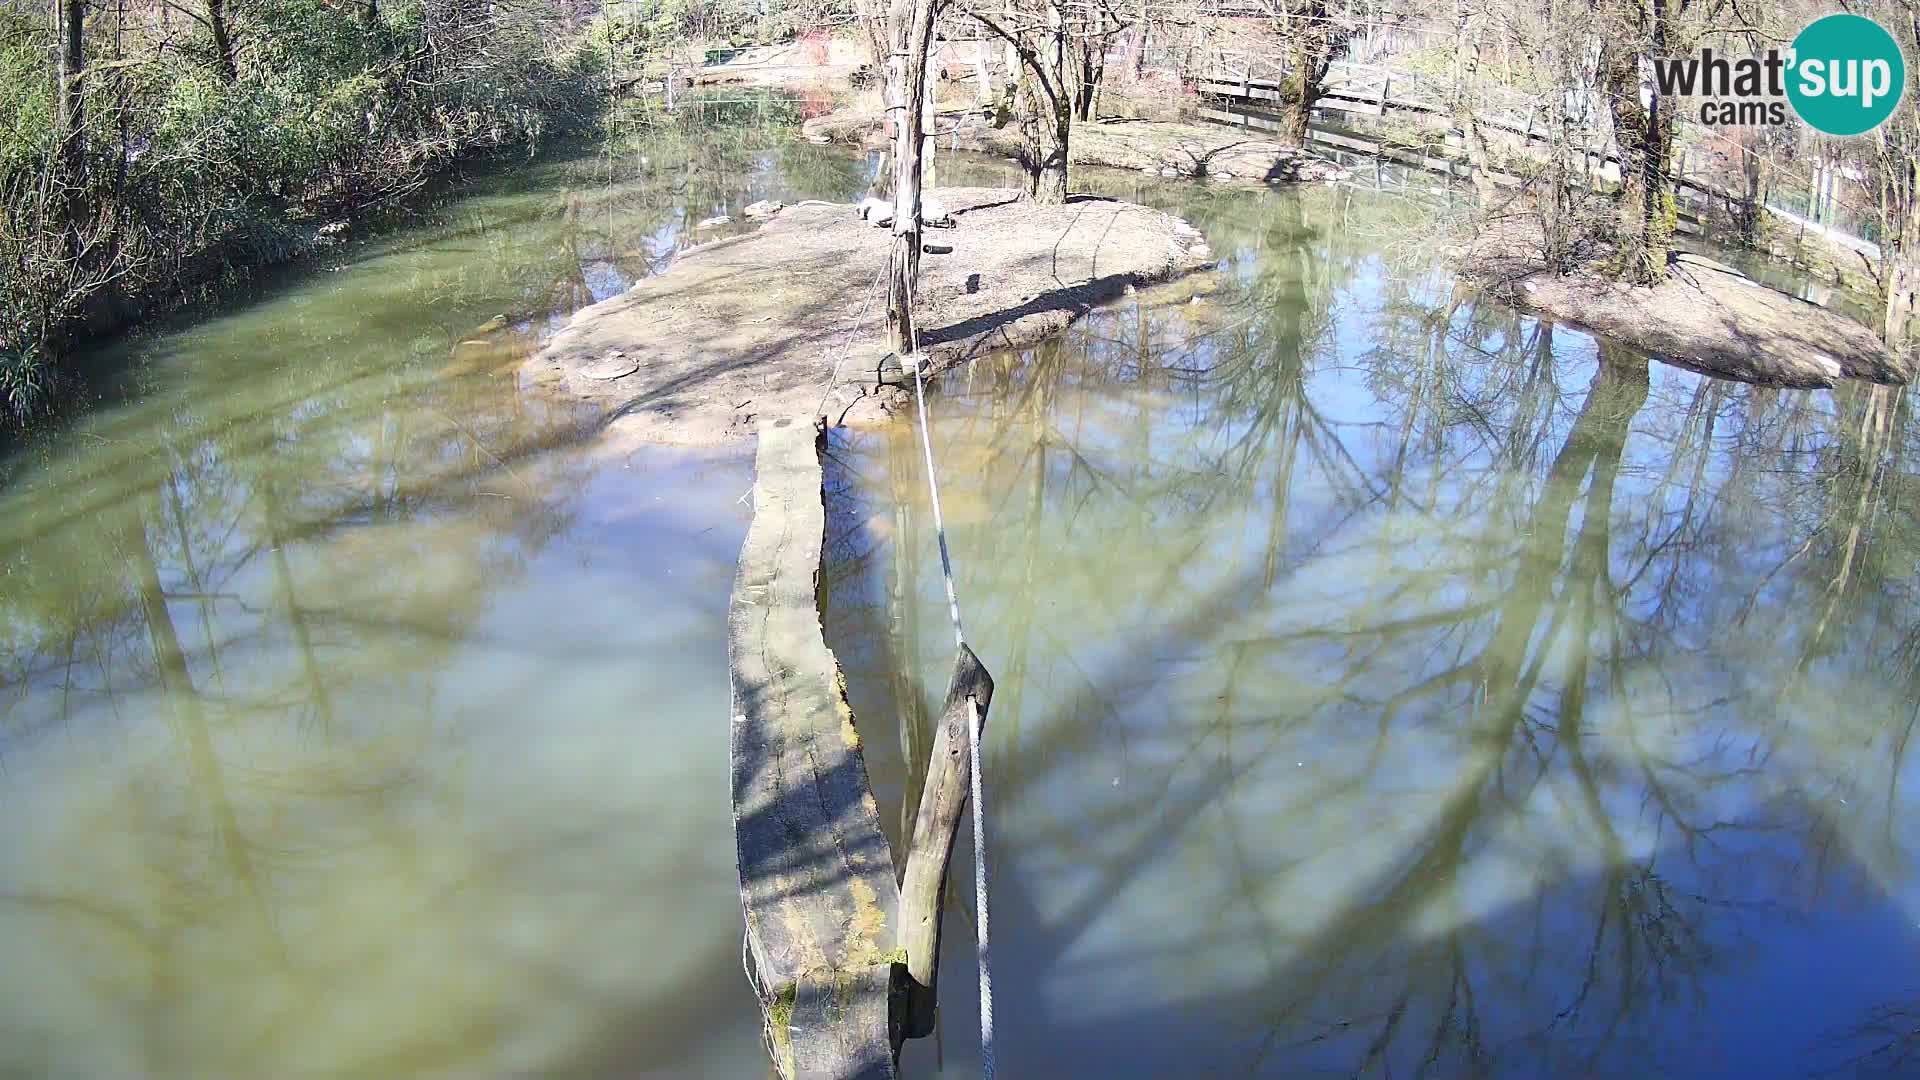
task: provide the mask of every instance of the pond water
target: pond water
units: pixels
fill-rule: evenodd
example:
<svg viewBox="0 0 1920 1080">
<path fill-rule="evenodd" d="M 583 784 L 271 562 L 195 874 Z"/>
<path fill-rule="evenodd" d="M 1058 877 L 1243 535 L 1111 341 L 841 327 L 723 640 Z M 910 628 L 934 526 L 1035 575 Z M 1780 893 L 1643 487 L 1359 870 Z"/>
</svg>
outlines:
<svg viewBox="0 0 1920 1080">
<path fill-rule="evenodd" d="M 566 314 L 664 267 L 698 221 L 759 198 L 845 197 L 865 186 L 865 164 L 761 126 L 750 102 L 715 135 L 696 114 L 611 156 L 590 147 L 453 188 L 407 229 L 333 251 L 226 310 L 141 336 L 101 356 L 96 406 L 33 438 L 8 460 L 0 502 L 0 879 L 0 1076 L 609 1075 L 749 1077 L 765 1075 L 757 1009 L 743 973 L 726 770 L 725 603 L 750 510 L 751 452 L 609 451 L 581 445 L 592 430 L 574 411 L 520 392 L 513 367 Z"/>
<path fill-rule="evenodd" d="M 1920 463 L 1912 408 L 1897 390 L 1780 392 L 1706 379 L 1471 298 L 1433 265 L 1434 211 L 1338 188 L 1242 194 L 1156 186 L 1136 194 L 1187 212 L 1226 262 L 1228 285 L 1212 302 L 1168 309 L 1134 301 L 1094 315 L 1050 346 L 954 372 L 933 405 L 933 437 L 967 637 L 998 678 L 986 744 L 999 1066 L 1002 1076 L 1730 1077 L 1920 1076 L 1920 808 L 1909 747 L 1920 683 Z M 915 435 L 848 436 L 835 443 L 827 609 L 889 828 L 909 818 L 953 646 Z M 978 1076 L 970 879 L 963 837 L 943 949 L 943 1044 L 911 1046 L 909 1075 Z"/>
<path fill-rule="evenodd" d="M 1002 1076 L 1900 1074 L 1920 934 L 1904 756 L 1916 667 L 1908 405 L 1891 392 L 1771 393 L 1679 373 L 1464 297 L 1429 262 L 1441 205 L 1332 189 L 1251 193 L 1089 176 L 1096 186 L 1185 212 L 1229 260 L 1226 291 L 1191 308 L 1118 304 L 1046 349 L 974 365 L 933 408 L 969 636 L 1000 679 L 988 740 Z M 872 162 L 792 138 L 787 107 L 752 99 L 449 189 L 409 228 L 343 246 L 220 311 L 141 335 L 101 355 L 95 401 L 0 462 L 0 1075 L 767 1075 L 757 1016 L 744 976 L 726 789 L 724 605 L 749 510 L 750 454 L 596 446 L 586 417 L 520 389 L 513 366 L 570 312 L 667 266 L 701 220 L 760 198 L 849 198 L 866 188 Z M 904 431 L 836 443 L 826 604 L 890 825 L 897 826 L 949 654 L 914 443 Z M 968 902 L 954 891 L 941 1038 L 911 1047 L 907 1075 L 976 1073 Z M 946 183 L 1004 179 L 999 163 L 944 161 Z"/>
</svg>

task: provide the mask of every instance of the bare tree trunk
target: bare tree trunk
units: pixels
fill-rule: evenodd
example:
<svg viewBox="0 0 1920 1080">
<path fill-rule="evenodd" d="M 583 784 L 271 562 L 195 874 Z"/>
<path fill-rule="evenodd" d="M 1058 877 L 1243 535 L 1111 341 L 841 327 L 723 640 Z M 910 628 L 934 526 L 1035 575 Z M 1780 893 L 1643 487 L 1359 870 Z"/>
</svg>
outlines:
<svg viewBox="0 0 1920 1080">
<path fill-rule="evenodd" d="M 895 350 L 905 356 L 918 344 L 911 308 L 921 252 L 921 222 L 922 155 L 927 87 L 927 61 L 933 31 L 935 0 L 896 0 L 890 16 L 890 38 L 894 46 L 889 61 L 890 114 L 893 124 L 895 182 L 892 250 L 889 265 L 888 312 Z"/>
<path fill-rule="evenodd" d="M 1484 207 L 1493 204 L 1497 189 L 1490 172 L 1490 154 L 1487 140 L 1477 121 L 1477 103 L 1474 99 L 1484 40 L 1484 16 L 1480 13 L 1463 11 L 1459 20 L 1461 49 L 1458 54 L 1453 99 L 1454 121 L 1461 129 L 1471 170 L 1471 178 L 1479 203 Z"/>
<path fill-rule="evenodd" d="M 1063 7 L 1065 0 L 1048 0 L 1048 37 L 1046 58 L 1051 84 L 1034 104 L 1047 106 L 1045 114 L 1034 116 L 1034 132 L 1039 139 L 1030 146 L 1038 170 L 1032 174 L 1031 198 L 1041 204 L 1060 204 L 1066 201 L 1068 182 L 1068 155 L 1072 115 L 1071 104 L 1067 97 L 1066 28 Z"/>
<path fill-rule="evenodd" d="M 1096 118 L 1100 87 L 1104 79 L 1107 42 L 1103 9 L 1095 6 L 1091 23 L 1073 46 L 1075 63 L 1074 106 L 1075 119 L 1090 123 Z"/>
<path fill-rule="evenodd" d="M 1282 116 L 1280 132 L 1285 140 L 1301 146 L 1305 146 L 1310 136 L 1312 110 L 1320 95 L 1319 80 L 1306 73 L 1297 71 L 1287 79 L 1291 86 L 1282 104 Z"/>
<path fill-rule="evenodd" d="M 1904 349 L 1909 341 L 1909 326 L 1916 304 L 1916 291 L 1920 291 L 1920 266 L 1916 266 L 1916 256 L 1920 256 L 1920 145 L 1920 131 L 1914 123 L 1916 106 L 1903 102 L 1901 111 L 1876 131 L 1878 159 L 1880 218 L 1886 294 L 1883 335 L 1889 349 Z M 1920 14 L 1911 14 L 1904 28 L 1909 41 L 1920 40 Z"/>
<path fill-rule="evenodd" d="M 884 67 L 889 64 L 891 33 L 890 12 L 882 12 L 882 0 L 858 0 L 856 15 L 872 63 L 877 67 Z"/>
<path fill-rule="evenodd" d="M 1137 84 L 1144 76 L 1145 59 L 1150 37 L 1150 24 L 1147 0 L 1139 0 L 1136 11 L 1136 28 L 1130 63 L 1132 80 Z"/>
<path fill-rule="evenodd" d="M 1883 330 L 1884 340 L 1891 349 L 1904 348 L 1909 338 L 1909 324 L 1915 309 L 1916 291 L 1920 289 L 1920 268 L 1915 265 L 1915 250 L 1920 247 L 1920 216 L 1916 216 L 1915 207 L 1909 207 L 1901 234 L 1897 237 L 1889 237 L 1885 249 L 1887 299 Z"/>
<path fill-rule="evenodd" d="M 1738 238 L 1742 245 L 1750 248 L 1758 246 L 1766 196 L 1763 160 L 1758 150 L 1748 144 L 1752 139 L 1742 139 L 1739 143 L 1742 155 L 1742 175 L 1744 184 L 1740 199 L 1735 206 L 1733 215 Z"/>
<path fill-rule="evenodd" d="M 128 0 L 115 0 L 112 43 L 111 85 L 115 123 L 118 141 L 112 186 L 113 198 L 117 203 L 125 201 L 129 166 L 132 153 L 132 94 L 126 48 L 127 14 Z"/>
<path fill-rule="evenodd" d="M 87 155 L 84 94 L 85 63 L 84 30 L 86 0 L 57 0 L 60 25 L 56 102 L 56 120 L 62 160 L 70 183 L 77 184 L 84 172 Z"/>
<path fill-rule="evenodd" d="M 1071 117 L 1065 102 L 1055 102 L 1053 131 L 1032 195 L 1037 203 L 1054 205 L 1063 204 L 1067 199 L 1069 190 L 1068 163 Z"/>
<path fill-rule="evenodd" d="M 1545 257 L 1556 274 L 1569 270 L 1573 251 L 1573 238 L 1570 234 L 1571 188 L 1572 183 L 1567 158 L 1570 148 L 1564 94 L 1549 94 L 1545 111 L 1549 134 L 1549 159 L 1544 179 L 1546 186 L 1541 199 Z M 1584 174 L 1588 160 L 1585 142 L 1580 148 L 1583 174 L 1582 188 L 1588 187 Z M 1561 61 L 1557 48 L 1549 54 L 1556 65 Z M 1561 70 L 1557 65 L 1550 70 Z"/>
<path fill-rule="evenodd" d="M 1671 175 L 1673 115 L 1656 92 L 1648 105 L 1641 104 L 1640 51 L 1604 45 L 1600 64 L 1602 82 L 1609 104 L 1621 165 L 1618 238 L 1621 278 L 1638 284 L 1653 285 L 1665 278 L 1677 213 Z M 1654 0 L 1654 49 L 1658 52 L 1664 45 L 1665 0 Z"/>
<path fill-rule="evenodd" d="M 1309 139 L 1312 110 L 1324 92 L 1324 82 L 1335 54 L 1343 48 L 1355 29 L 1335 22 L 1330 4 L 1316 0 L 1293 13 L 1288 21 L 1290 33 L 1287 69 L 1282 91 L 1282 136 L 1304 147 Z"/>
<path fill-rule="evenodd" d="M 1044 204 L 1062 204 L 1067 196 L 1067 156 L 1072 118 L 1070 102 L 1047 94 L 1034 78 L 1028 77 L 1021 82 L 1021 94 L 1025 100 L 1019 111 L 1023 133 L 1023 166 L 1027 174 L 1027 194 L 1033 201 Z"/>
<path fill-rule="evenodd" d="M 975 42 L 975 53 L 974 64 L 977 84 L 976 88 L 978 105 L 982 110 L 991 109 L 996 103 L 992 74 L 990 47 L 988 42 L 984 37 Z"/>
<path fill-rule="evenodd" d="M 1069 78 L 1067 59 L 1068 28 L 1064 7 L 1067 0 L 1045 0 L 1047 20 L 1044 28 L 1028 26 L 1010 30 L 996 22 L 994 15 L 970 12 L 979 23 L 1007 43 L 1010 64 L 1016 75 L 1014 94 L 1022 136 L 1020 159 L 1027 182 L 1026 196 L 1039 203 L 1063 204 L 1067 196 L 1068 150 L 1073 116 L 1075 85 Z"/>
<path fill-rule="evenodd" d="M 961 643 L 942 715 L 933 726 L 933 739 L 899 886 L 897 938 L 905 952 L 908 977 L 905 1037 L 918 1039 L 933 1034 L 936 1024 L 939 947 L 948 872 L 957 831 L 969 793 L 970 768 L 968 716 L 971 710 L 985 724 L 993 692 L 993 679 L 971 650 Z"/>
<path fill-rule="evenodd" d="M 1076 120 L 1083 122 L 1091 122 L 1096 118 L 1098 89 L 1099 85 L 1098 76 L 1094 73 L 1092 58 L 1083 55 L 1077 67 L 1072 109 Z"/>
<path fill-rule="evenodd" d="M 226 0 L 206 0 L 208 24 L 215 46 L 217 67 L 225 81 L 230 84 L 237 81 L 238 75 L 233 43 L 226 15 Z M 362 10 L 371 10 L 370 3 Z"/>
</svg>

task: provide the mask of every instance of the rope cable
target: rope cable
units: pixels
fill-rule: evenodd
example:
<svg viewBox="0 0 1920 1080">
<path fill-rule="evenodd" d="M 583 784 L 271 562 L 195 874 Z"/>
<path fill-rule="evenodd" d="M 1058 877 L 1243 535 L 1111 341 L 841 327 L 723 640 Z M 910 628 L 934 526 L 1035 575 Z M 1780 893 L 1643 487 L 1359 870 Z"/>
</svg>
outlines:
<svg viewBox="0 0 1920 1080">
<path fill-rule="evenodd" d="M 989 915 L 982 782 L 982 762 L 981 747 L 982 721 L 976 700 L 970 695 L 967 700 L 970 724 L 971 770 L 971 793 L 974 840 L 974 876 L 976 896 L 976 937 L 980 1008 L 982 1068 L 984 1080 L 994 1080 L 995 1070 L 993 1003 L 989 958 Z"/>
<path fill-rule="evenodd" d="M 951 564 L 936 476 L 924 395 L 924 386 L 916 339 L 913 358 L 916 399 L 919 414 L 922 449 L 949 611 L 957 646 L 965 645 L 964 633 Z M 910 309 L 912 291 L 909 286 L 908 303 Z M 910 327 L 909 338 L 918 338 Z"/>
<path fill-rule="evenodd" d="M 989 905 L 984 810 L 982 741 L 983 723 L 976 698 L 968 695 L 971 822 L 973 829 L 976 949 L 979 993 L 982 1074 L 985 1080 L 995 1080 L 994 1027 L 991 973 L 989 959 Z M 930 435 L 930 423 L 925 401 L 922 357 L 918 349 L 917 327 L 910 317 L 915 303 L 913 274 L 904 275 L 908 335 L 923 456 L 944 582 L 957 649 L 966 645 L 943 518 Z M 919 236 L 917 208 L 911 236 L 917 245 Z"/>
<path fill-rule="evenodd" d="M 820 416 L 838 381 L 841 369 L 850 353 L 855 339 L 870 310 L 880 282 L 886 273 L 887 265 L 882 263 L 867 291 L 864 299 L 837 351 L 839 355 L 834 360 L 820 398 L 813 411 L 816 416 Z M 829 347 L 828 352 L 836 351 Z"/>
</svg>

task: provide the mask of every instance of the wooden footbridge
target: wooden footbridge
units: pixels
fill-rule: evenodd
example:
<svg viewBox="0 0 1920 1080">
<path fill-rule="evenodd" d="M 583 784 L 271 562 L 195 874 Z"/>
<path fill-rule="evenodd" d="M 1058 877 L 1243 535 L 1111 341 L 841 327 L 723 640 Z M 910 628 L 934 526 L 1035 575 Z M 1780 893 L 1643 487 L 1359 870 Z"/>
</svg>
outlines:
<svg viewBox="0 0 1920 1080">
<path fill-rule="evenodd" d="M 1556 143 L 1567 156 L 1571 171 L 1599 190 L 1619 185 L 1620 161 L 1602 96 L 1595 90 L 1567 90 L 1561 102 L 1566 124 L 1562 133 L 1549 130 L 1539 97 L 1495 88 L 1481 88 L 1472 103 L 1474 122 L 1509 146 L 1541 157 L 1551 153 Z M 1451 86 L 1446 81 L 1422 73 L 1387 66 L 1338 61 L 1330 65 L 1316 109 L 1324 118 L 1403 118 L 1443 130 L 1446 144 L 1453 151 L 1464 151 L 1464 135 L 1455 128 Z M 1279 128 L 1271 109 L 1285 101 L 1283 69 L 1252 55 L 1221 52 L 1211 57 L 1196 86 L 1215 106 L 1202 111 L 1209 120 L 1255 128 Z M 1468 176 L 1469 168 L 1460 158 L 1392 149 L 1336 124 L 1315 126 L 1309 134 L 1316 143 L 1349 151 L 1382 154 L 1393 160 L 1454 176 Z M 1743 197 L 1692 174 L 1688 153 L 1683 152 L 1675 170 L 1676 199 L 1683 219 L 1696 226 L 1710 208 L 1735 205 Z M 1838 246 L 1877 259 L 1879 245 L 1816 219 L 1821 217 L 1816 194 L 1810 218 L 1769 200 L 1763 204 L 1766 212 L 1794 228 L 1823 237 Z M 1517 184 L 1518 177 L 1496 177 Z"/>
<path fill-rule="evenodd" d="M 933 1033 L 942 899 L 950 852 L 971 780 L 969 701 L 984 719 L 992 698 L 993 681 L 970 650 L 961 645 L 900 880 L 881 825 L 841 672 L 822 635 L 816 591 L 825 531 L 820 430 L 802 419 L 769 423 L 758 436 L 753 519 L 741 555 L 729 609 L 732 792 L 747 964 L 762 1010 L 767 1048 L 783 1080 L 891 1080 L 902 1042 Z"/>
<path fill-rule="evenodd" d="M 1382 117 L 1391 111 L 1451 121 L 1450 87 L 1442 80 L 1410 70 L 1336 60 L 1329 68 L 1316 108 L 1326 112 Z M 1197 84 L 1202 94 L 1251 102 L 1279 103 L 1284 101 L 1283 71 L 1250 56 L 1223 53 L 1217 55 Z M 1550 134 L 1544 129 L 1539 98 L 1490 88 L 1476 94 L 1474 118 L 1481 125 L 1544 142 Z M 1596 96 L 1569 91 L 1565 100 L 1570 142 L 1597 150 L 1611 150 L 1611 133 Z"/>
</svg>

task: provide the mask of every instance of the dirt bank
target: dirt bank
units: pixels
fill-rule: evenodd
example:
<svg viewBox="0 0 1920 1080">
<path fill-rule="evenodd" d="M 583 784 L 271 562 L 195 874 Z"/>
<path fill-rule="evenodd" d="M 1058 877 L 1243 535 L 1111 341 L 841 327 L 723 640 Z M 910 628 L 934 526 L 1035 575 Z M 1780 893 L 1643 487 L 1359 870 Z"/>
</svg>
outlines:
<svg viewBox="0 0 1920 1080">
<path fill-rule="evenodd" d="M 1345 170 L 1294 147 L 1222 126 L 1117 118 L 1074 125 L 1069 146 L 1069 160 L 1076 164 L 1119 168 L 1183 178 L 1276 183 L 1336 180 L 1348 176 Z M 942 112 L 938 119 L 939 147 L 978 151 L 1009 157 L 1020 153 L 1020 134 L 1014 125 L 994 129 L 979 110 Z M 879 149 L 887 144 L 878 115 L 844 110 L 806 121 L 802 133 L 815 141 L 847 142 Z"/>
<path fill-rule="evenodd" d="M 1485 232 L 1455 253 L 1462 275 L 1502 299 L 1557 320 L 1574 323 L 1676 365 L 1709 374 L 1757 384 L 1801 388 L 1830 387 L 1845 378 L 1904 385 L 1913 375 L 1912 358 L 1890 355 L 1875 332 L 1848 317 L 1768 287 L 1723 264 L 1691 254 L 1678 254 L 1664 283 L 1650 288 L 1624 285 L 1593 269 L 1558 276 L 1541 265 L 1539 234 L 1521 226 L 1509 225 Z M 1604 254 L 1588 265 L 1604 266 Z"/>
<path fill-rule="evenodd" d="M 849 205 L 811 203 L 783 209 L 756 231 L 685 251 L 667 273 L 641 282 L 626 293 L 582 310 L 522 369 L 526 380 L 603 409 L 627 436 L 657 442 L 704 444 L 750 435 L 763 418 L 877 420 L 904 403 L 898 371 L 876 373 L 891 352 L 885 343 L 883 271 L 891 233 L 862 221 Z M 929 245 L 951 246 L 951 253 L 924 255 L 918 299 L 923 344 L 935 372 L 991 350 L 1029 345 L 1132 286 L 1170 280 L 1211 265 L 1211 255 L 1198 231 L 1176 217 L 1132 203 L 1086 197 L 1052 208 L 1016 201 L 1012 190 L 949 187 L 934 193 L 954 215 L 954 228 L 928 230 Z"/>
</svg>

